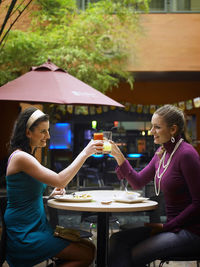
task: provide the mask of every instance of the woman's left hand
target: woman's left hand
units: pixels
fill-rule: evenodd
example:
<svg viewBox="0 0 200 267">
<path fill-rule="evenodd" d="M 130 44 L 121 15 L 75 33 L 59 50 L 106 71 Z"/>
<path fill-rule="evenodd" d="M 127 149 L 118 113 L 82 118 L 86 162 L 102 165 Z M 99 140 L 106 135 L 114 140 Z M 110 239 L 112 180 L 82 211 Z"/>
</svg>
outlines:
<svg viewBox="0 0 200 267">
<path fill-rule="evenodd" d="M 123 154 L 119 148 L 116 143 L 111 140 L 108 141 L 112 144 L 112 149 L 111 154 L 116 160 L 119 166 L 125 161 L 125 158 Z"/>
<path fill-rule="evenodd" d="M 163 231 L 163 224 L 161 223 L 145 223 L 145 227 L 146 226 L 151 228 L 151 236 L 155 235 Z"/>
<path fill-rule="evenodd" d="M 50 197 L 52 197 L 56 195 L 64 195 L 66 192 L 65 188 L 56 188 L 58 187 L 54 188 L 55 189 L 51 192 Z"/>
</svg>

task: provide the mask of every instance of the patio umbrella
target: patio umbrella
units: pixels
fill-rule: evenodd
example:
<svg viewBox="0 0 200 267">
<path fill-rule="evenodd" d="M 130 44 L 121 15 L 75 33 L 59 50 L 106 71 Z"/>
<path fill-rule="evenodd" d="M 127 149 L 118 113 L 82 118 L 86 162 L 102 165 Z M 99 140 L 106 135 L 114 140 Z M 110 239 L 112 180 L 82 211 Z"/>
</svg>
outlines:
<svg viewBox="0 0 200 267">
<path fill-rule="evenodd" d="M 111 106 L 124 107 L 121 104 L 108 97 L 102 93 L 83 82 L 69 74 L 64 70 L 60 68 L 48 60 L 49 61 L 37 67 L 32 67 L 30 71 L 16 79 L 0 87 L 0 100 L 9 100 L 25 102 L 42 102 L 62 104 L 91 105 L 107 105 Z"/>
</svg>

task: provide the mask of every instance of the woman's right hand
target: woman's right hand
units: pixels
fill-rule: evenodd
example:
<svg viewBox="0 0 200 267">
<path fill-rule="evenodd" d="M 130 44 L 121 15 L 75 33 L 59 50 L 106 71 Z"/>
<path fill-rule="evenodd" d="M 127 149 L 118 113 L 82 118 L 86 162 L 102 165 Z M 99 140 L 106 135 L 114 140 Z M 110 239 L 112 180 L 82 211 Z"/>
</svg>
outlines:
<svg viewBox="0 0 200 267">
<path fill-rule="evenodd" d="M 110 154 L 115 158 L 119 166 L 120 165 L 125 161 L 125 158 L 123 154 L 117 145 L 117 144 L 110 140 L 109 141 L 112 145 L 112 150 Z"/>
</svg>

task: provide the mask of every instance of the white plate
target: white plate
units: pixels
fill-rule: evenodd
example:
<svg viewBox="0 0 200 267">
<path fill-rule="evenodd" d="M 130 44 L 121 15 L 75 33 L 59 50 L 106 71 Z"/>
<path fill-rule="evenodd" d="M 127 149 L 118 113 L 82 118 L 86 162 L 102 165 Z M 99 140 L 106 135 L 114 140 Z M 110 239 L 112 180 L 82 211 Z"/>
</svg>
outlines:
<svg viewBox="0 0 200 267">
<path fill-rule="evenodd" d="M 113 197 L 117 199 L 123 199 L 132 200 L 137 198 L 140 197 L 140 193 L 131 191 L 119 191 L 115 193 L 114 193 Z"/>
<path fill-rule="evenodd" d="M 72 195 L 65 195 L 59 196 L 61 195 L 55 195 L 54 198 L 59 201 L 70 202 L 88 202 L 92 201 L 92 197 L 81 197 L 81 195 L 77 196 L 79 197 L 75 197 Z"/>
<path fill-rule="evenodd" d="M 146 200 L 148 200 L 148 198 L 140 197 L 138 197 L 133 199 L 119 198 L 115 197 L 114 200 L 114 201 L 118 202 L 127 203 L 138 203 L 142 202 Z"/>
</svg>

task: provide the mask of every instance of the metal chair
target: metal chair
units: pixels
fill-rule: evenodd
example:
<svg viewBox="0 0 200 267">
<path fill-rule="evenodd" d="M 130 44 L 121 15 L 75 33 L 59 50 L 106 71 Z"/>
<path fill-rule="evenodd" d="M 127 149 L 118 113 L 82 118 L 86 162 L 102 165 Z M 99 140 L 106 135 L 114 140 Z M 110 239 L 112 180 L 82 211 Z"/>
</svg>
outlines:
<svg viewBox="0 0 200 267">
<path fill-rule="evenodd" d="M 5 262 L 6 258 L 6 228 L 4 218 L 4 214 L 6 209 L 7 203 L 7 197 L 0 197 L 0 212 L 2 223 L 2 229 L 0 245 L 0 267 L 2 267 L 4 262 Z"/>
<path fill-rule="evenodd" d="M 90 225 L 90 233 L 92 233 L 93 226 L 96 224 L 97 224 L 97 213 L 93 212 L 83 212 L 81 216 L 81 222 L 83 222 L 84 221 L 89 223 Z M 79 188 L 79 191 L 83 191 L 98 190 L 113 190 L 113 187 L 111 186 L 102 186 L 100 187 L 85 187 Z M 112 230 L 112 226 L 115 222 L 120 228 L 120 223 L 117 217 L 116 216 L 112 216 L 112 213 L 110 213 L 109 220 L 109 222 L 111 226 L 111 232 Z"/>
<path fill-rule="evenodd" d="M 95 224 L 96 226 L 97 222 L 97 215 L 90 215 L 86 217 L 83 220 L 86 222 L 90 223 L 90 233 L 92 233 L 92 230 Z M 120 226 L 120 224 L 117 217 L 111 215 L 111 212 L 109 218 L 109 223 L 111 227 L 110 226 L 111 232 L 112 234 L 113 230 L 112 226 L 115 222 L 118 226 L 119 228 Z"/>
<path fill-rule="evenodd" d="M 82 183 L 84 188 L 85 187 L 88 186 L 89 183 L 93 182 L 98 183 L 99 188 L 100 187 L 104 186 L 104 182 L 102 178 L 102 174 L 100 173 L 98 168 L 86 167 L 82 167 L 78 173 L 77 175 L 78 183 L 78 188 L 80 187 L 80 183 Z"/>
<path fill-rule="evenodd" d="M 160 261 L 159 267 L 162 267 L 165 263 L 168 264 L 169 264 L 170 261 L 176 261 L 174 262 L 181 261 L 196 261 L 196 266 L 199 267 L 200 267 L 200 252 L 198 255 L 184 256 L 171 256 L 161 259 L 159 259 Z"/>
</svg>

